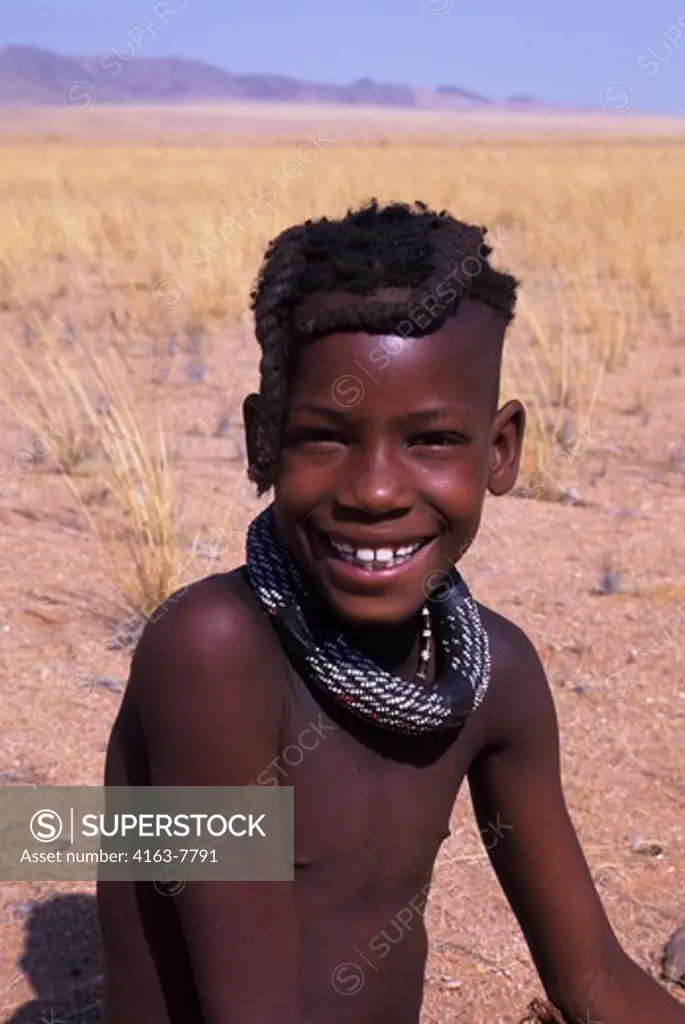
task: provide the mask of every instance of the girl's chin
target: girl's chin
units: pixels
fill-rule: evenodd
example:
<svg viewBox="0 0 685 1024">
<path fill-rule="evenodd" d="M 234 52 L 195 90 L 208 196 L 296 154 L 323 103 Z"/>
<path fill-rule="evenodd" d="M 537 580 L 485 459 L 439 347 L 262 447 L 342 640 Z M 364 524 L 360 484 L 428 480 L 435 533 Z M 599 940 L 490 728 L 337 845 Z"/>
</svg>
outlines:
<svg viewBox="0 0 685 1024">
<path fill-rule="evenodd" d="M 412 600 L 406 595 L 394 598 L 390 596 L 376 597 L 364 597 L 358 594 L 342 593 L 336 589 L 332 589 L 324 585 L 319 585 L 318 589 L 326 605 L 335 617 L 354 627 L 377 628 L 398 628 L 415 618 L 425 601 L 425 596 L 421 593 Z"/>
</svg>

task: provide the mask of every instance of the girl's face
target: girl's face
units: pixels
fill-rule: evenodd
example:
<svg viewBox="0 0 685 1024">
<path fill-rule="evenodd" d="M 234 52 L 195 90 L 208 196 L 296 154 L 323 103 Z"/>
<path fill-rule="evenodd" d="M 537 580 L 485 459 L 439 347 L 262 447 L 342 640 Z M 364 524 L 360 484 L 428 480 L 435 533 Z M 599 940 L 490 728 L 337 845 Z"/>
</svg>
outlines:
<svg viewBox="0 0 685 1024">
<path fill-rule="evenodd" d="M 398 625 L 414 616 L 432 589 L 468 549 L 478 531 L 485 492 L 504 494 L 514 485 L 518 470 L 524 422 L 523 407 L 516 401 L 496 410 L 503 326 L 485 306 L 464 300 L 458 316 L 433 335 L 418 339 L 348 333 L 330 336 L 305 347 L 291 382 L 274 501 L 277 521 L 287 543 L 318 592 L 336 614 L 354 625 Z"/>
</svg>

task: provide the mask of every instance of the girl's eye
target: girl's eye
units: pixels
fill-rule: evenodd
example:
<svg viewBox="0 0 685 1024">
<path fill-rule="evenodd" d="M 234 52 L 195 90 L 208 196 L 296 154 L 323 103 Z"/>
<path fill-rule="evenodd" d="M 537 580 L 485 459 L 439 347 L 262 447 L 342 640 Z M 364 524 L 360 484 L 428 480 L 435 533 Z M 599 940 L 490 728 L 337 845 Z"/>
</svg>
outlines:
<svg viewBox="0 0 685 1024">
<path fill-rule="evenodd" d="M 433 432 L 415 436 L 412 440 L 414 444 L 423 447 L 445 447 L 466 444 L 468 440 L 465 436 L 457 433 L 441 432 Z"/>
<path fill-rule="evenodd" d="M 309 442 L 310 443 L 342 443 L 338 433 L 332 430 L 323 428 L 305 428 L 291 432 L 290 440 L 295 443 Z"/>
</svg>

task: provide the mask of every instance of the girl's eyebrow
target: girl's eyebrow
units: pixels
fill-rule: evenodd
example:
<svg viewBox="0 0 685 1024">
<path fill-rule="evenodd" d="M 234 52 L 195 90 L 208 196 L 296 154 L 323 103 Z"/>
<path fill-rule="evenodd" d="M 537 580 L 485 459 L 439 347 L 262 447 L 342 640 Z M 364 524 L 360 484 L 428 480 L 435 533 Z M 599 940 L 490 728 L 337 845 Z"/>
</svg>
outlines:
<svg viewBox="0 0 685 1024">
<path fill-rule="evenodd" d="M 405 422 L 411 425 L 431 422 L 446 419 L 455 415 L 462 415 L 469 410 L 467 408 L 455 405 L 444 405 L 411 411 L 397 418 L 397 422 Z M 291 406 L 291 412 L 295 413 L 302 412 L 307 412 L 339 422 L 347 420 L 353 409 L 348 410 L 337 408 L 317 405 L 313 403 L 299 403 Z"/>
<path fill-rule="evenodd" d="M 455 415 L 462 415 L 469 410 L 465 407 L 456 405 L 444 405 L 411 411 L 402 418 L 411 423 L 423 423 L 438 420 L 445 419 Z"/>
<path fill-rule="evenodd" d="M 341 421 L 347 418 L 347 414 L 344 409 L 317 405 L 312 403 L 297 403 L 290 406 L 290 411 L 294 413 L 301 412 L 307 412 L 339 421 Z"/>
</svg>

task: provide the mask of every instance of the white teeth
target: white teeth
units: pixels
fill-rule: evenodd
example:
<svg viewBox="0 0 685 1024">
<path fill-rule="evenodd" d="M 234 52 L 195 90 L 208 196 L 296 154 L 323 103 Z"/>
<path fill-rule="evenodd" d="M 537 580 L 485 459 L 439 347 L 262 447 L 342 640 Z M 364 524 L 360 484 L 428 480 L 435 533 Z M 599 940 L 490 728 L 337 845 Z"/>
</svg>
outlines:
<svg viewBox="0 0 685 1024">
<path fill-rule="evenodd" d="M 380 568 L 394 567 L 406 561 L 417 551 L 422 547 L 423 542 L 417 542 L 413 544 L 399 547 L 395 549 L 387 548 L 374 549 L 370 548 L 362 548 L 356 549 L 349 544 L 335 541 L 330 538 L 330 543 L 340 556 L 342 560 L 364 565 L 367 569 L 373 566 Z"/>
<path fill-rule="evenodd" d="M 375 553 L 372 549 L 366 549 L 362 548 L 357 550 L 356 554 L 356 558 L 361 561 L 369 563 L 374 561 Z"/>
</svg>

